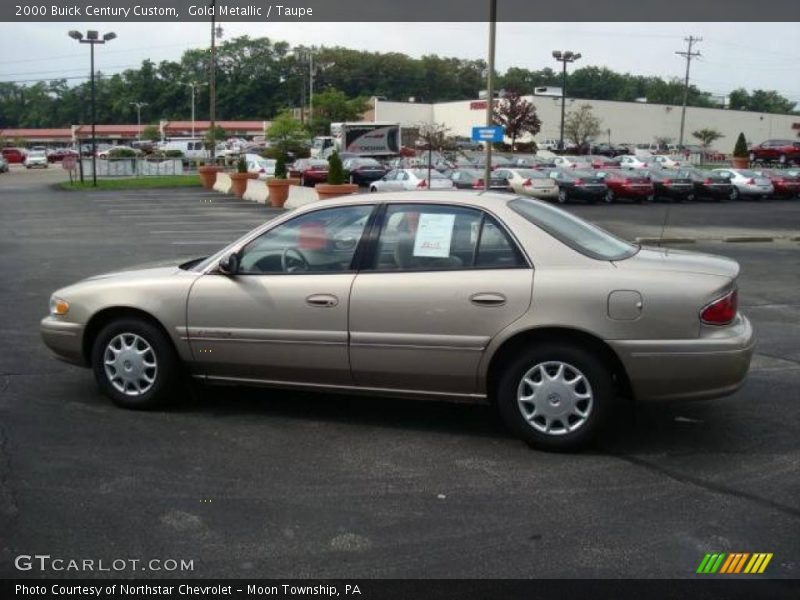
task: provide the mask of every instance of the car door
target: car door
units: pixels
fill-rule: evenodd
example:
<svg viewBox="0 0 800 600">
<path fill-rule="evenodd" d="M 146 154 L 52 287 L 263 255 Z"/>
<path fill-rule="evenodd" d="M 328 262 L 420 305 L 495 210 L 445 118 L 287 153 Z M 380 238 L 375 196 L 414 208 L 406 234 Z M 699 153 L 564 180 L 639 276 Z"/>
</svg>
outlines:
<svg viewBox="0 0 800 600">
<path fill-rule="evenodd" d="M 190 291 L 187 307 L 187 334 L 195 361 L 202 372 L 212 378 L 346 385 L 351 383 L 347 344 L 348 336 L 347 322 L 350 290 L 355 274 L 351 263 L 374 205 L 359 205 L 327 208 L 305 213 L 278 225 L 247 243 L 238 253 L 240 266 L 237 273 L 231 276 L 212 270 L 199 278 Z"/>
<path fill-rule="evenodd" d="M 487 344 L 499 332 L 527 311 L 531 300 L 533 270 L 511 237 L 493 216 L 475 208 L 444 204 L 390 203 L 380 217 L 379 234 L 353 285 L 350 306 L 350 359 L 354 379 L 359 386 L 468 395 L 477 393 L 477 368 Z"/>
</svg>

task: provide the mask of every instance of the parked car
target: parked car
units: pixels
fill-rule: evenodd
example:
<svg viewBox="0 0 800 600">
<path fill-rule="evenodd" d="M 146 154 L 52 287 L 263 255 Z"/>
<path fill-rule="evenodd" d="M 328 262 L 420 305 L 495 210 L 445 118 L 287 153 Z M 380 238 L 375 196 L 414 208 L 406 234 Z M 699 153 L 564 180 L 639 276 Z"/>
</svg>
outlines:
<svg viewBox="0 0 800 600">
<path fill-rule="evenodd" d="M 561 168 L 577 168 L 585 170 L 592 168 L 591 161 L 586 156 L 564 155 L 554 157 L 553 161 L 556 167 Z"/>
<path fill-rule="evenodd" d="M 736 200 L 744 197 L 760 199 L 766 199 L 774 193 L 774 188 L 769 178 L 760 175 L 755 171 L 748 169 L 719 168 L 712 171 L 730 179 L 734 187 L 731 199 Z"/>
<path fill-rule="evenodd" d="M 328 160 L 312 158 L 303 158 L 296 161 L 287 168 L 288 177 L 299 178 L 302 186 L 313 186 L 318 183 L 326 183 L 329 166 Z"/>
<path fill-rule="evenodd" d="M 537 143 L 537 150 L 544 150 L 553 152 L 559 150 L 560 146 L 560 140 L 556 139 L 549 138 Z"/>
<path fill-rule="evenodd" d="M 265 158 L 257 154 L 251 153 L 244 154 L 248 173 L 257 173 L 259 180 L 265 180 L 270 177 L 273 177 L 275 173 L 276 160 L 274 159 Z"/>
<path fill-rule="evenodd" d="M 530 156 L 515 156 L 511 157 L 509 167 L 541 169 L 554 168 L 556 165 L 554 161 L 554 157 L 550 158 L 546 157 L 528 155 Z"/>
<path fill-rule="evenodd" d="M 5 158 L 4 159 L 1 155 L 0 158 L 0 173 L 7 173 L 9 170 L 9 165 Z"/>
<path fill-rule="evenodd" d="M 210 151 L 206 149 L 204 140 L 197 138 L 188 138 L 186 139 L 172 139 L 158 145 L 157 149 L 162 152 L 175 151 L 180 151 L 186 159 L 193 160 L 203 160 L 210 157 Z"/>
<path fill-rule="evenodd" d="M 33 151 L 32 149 L 26 156 L 23 164 L 27 169 L 34 168 L 45 168 L 49 167 L 46 152 L 42 150 Z"/>
<path fill-rule="evenodd" d="M 719 202 L 725 200 L 734 198 L 734 187 L 729 177 L 720 174 L 713 171 L 705 171 L 694 168 L 682 168 L 679 172 L 687 175 L 693 182 L 694 193 L 696 198 L 708 198 Z"/>
<path fill-rule="evenodd" d="M 612 158 L 629 153 L 630 152 L 628 147 L 620 145 L 614 145 L 606 143 L 599 143 L 590 147 L 590 154 L 604 156 Z"/>
<path fill-rule="evenodd" d="M 749 157 L 751 162 L 778 162 L 782 164 L 793 162 L 800 164 L 800 141 L 783 139 L 772 139 L 751 147 Z"/>
<path fill-rule="evenodd" d="M 96 153 L 97 158 L 103 159 L 107 159 L 112 158 L 114 153 L 121 152 L 127 153 L 132 152 L 137 156 L 143 153 L 129 146 L 121 145 L 114 145 L 112 146 L 107 146 L 101 149 L 98 149 Z"/>
<path fill-rule="evenodd" d="M 631 199 L 640 203 L 646 201 L 651 202 L 654 198 L 654 187 L 652 182 L 647 175 L 646 171 L 638 170 L 597 170 L 598 176 L 602 178 L 607 187 L 605 199 L 606 203 L 612 203 L 619 199 Z"/>
<path fill-rule="evenodd" d="M 62 360 L 91 368 L 100 390 L 121 408 L 150 409 L 174 399 L 186 375 L 205 383 L 242 384 L 493 403 L 510 429 L 528 443 L 544 449 L 572 450 L 588 444 L 602 428 L 619 394 L 638 402 L 704 399 L 730 394 L 744 383 L 755 344 L 753 328 L 737 306 L 738 262 L 727 258 L 631 244 L 545 202 L 505 195 L 454 191 L 436 194 L 419 192 L 349 196 L 303 206 L 269 221 L 209 257 L 158 268 L 122 271 L 84 280 L 56 291 L 40 327 L 44 343 Z"/>
<path fill-rule="evenodd" d="M 512 160 L 501 155 L 493 154 L 491 160 L 491 168 L 508 167 L 512 165 Z M 473 166 L 480 168 L 484 168 L 486 164 L 486 159 L 485 154 L 472 156 Z"/>
<path fill-rule="evenodd" d="M 441 173 L 433 169 L 395 169 L 386 174 L 384 177 L 375 181 L 370 184 L 370 192 L 376 192 L 410 190 L 425 190 L 429 188 L 431 191 L 442 190 L 451 190 L 455 187 L 452 181 Z M 428 184 L 428 178 L 430 175 L 430 187 Z"/>
<path fill-rule="evenodd" d="M 672 155 L 657 155 L 652 157 L 652 166 L 659 167 L 663 169 L 677 169 L 686 165 L 687 162 L 684 157 Z"/>
<path fill-rule="evenodd" d="M 653 166 L 653 155 L 643 155 L 639 156 L 633 155 L 623 155 L 616 158 L 619 162 L 619 167 L 623 169 L 646 169 Z"/>
<path fill-rule="evenodd" d="M 484 171 L 477 169 L 458 168 L 443 174 L 451 179 L 456 188 L 461 189 L 472 189 L 483 190 L 485 181 L 484 177 L 485 175 Z M 490 184 L 490 190 L 506 191 L 509 189 L 507 179 L 496 176 L 496 171 L 491 171 Z"/>
<path fill-rule="evenodd" d="M 559 190 L 556 182 L 549 178 L 543 171 L 534 169 L 515 169 L 502 168 L 494 170 L 494 177 L 506 180 L 508 187 L 515 193 L 542 199 L 557 199 Z"/>
<path fill-rule="evenodd" d="M 74 150 L 67 148 L 61 148 L 57 149 L 54 149 L 48 152 L 47 153 L 47 159 L 49 163 L 62 162 L 65 157 L 78 157 L 78 152 Z"/>
<path fill-rule="evenodd" d="M 17 148 L 6 147 L 1 149 L 2 157 L 10 164 L 20 164 L 24 163 L 26 154 L 23 149 Z"/>
<path fill-rule="evenodd" d="M 689 174 L 679 170 L 669 169 L 649 169 L 641 173 L 647 175 L 653 184 L 655 198 L 665 198 L 680 202 L 695 200 L 694 184 Z"/>
<path fill-rule="evenodd" d="M 563 204 L 573 199 L 582 200 L 591 204 L 604 199 L 608 189 L 603 179 L 596 171 L 573 169 L 548 169 L 544 173 L 558 185 L 558 202 Z"/>
<path fill-rule="evenodd" d="M 790 198 L 800 196 L 800 175 L 790 173 L 785 170 L 779 169 L 754 169 L 754 172 L 769 179 L 773 186 L 774 190 L 773 195 L 776 197 L 786 197 Z"/>
<path fill-rule="evenodd" d="M 619 162 L 616 158 L 602 155 L 595 155 L 593 154 L 585 156 L 586 160 L 588 161 L 592 168 L 596 169 L 609 168 L 619 168 Z"/>
<path fill-rule="evenodd" d="M 369 186 L 370 183 L 382 177 L 387 173 L 387 169 L 379 162 L 372 158 L 351 158 L 343 161 L 343 167 L 351 182 L 363 186 Z"/>
</svg>

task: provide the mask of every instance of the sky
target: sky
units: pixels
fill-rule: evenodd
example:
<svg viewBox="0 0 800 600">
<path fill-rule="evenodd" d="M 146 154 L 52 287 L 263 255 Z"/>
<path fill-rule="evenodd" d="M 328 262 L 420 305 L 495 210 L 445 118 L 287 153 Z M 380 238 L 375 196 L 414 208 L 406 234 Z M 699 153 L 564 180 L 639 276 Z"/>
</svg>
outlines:
<svg viewBox="0 0 800 600">
<path fill-rule="evenodd" d="M 584 56 L 574 67 L 594 65 L 632 74 L 684 78 L 685 60 L 674 52 L 686 49 L 685 37 L 692 35 L 704 38 L 695 48 L 703 55 L 692 63 L 691 81 L 701 89 L 722 96 L 737 88 L 774 89 L 800 104 L 800 23 L 497 23 L 496 67 L 501 72 L 512 66 L 534 69 L 559 66 L 551 56 L 552 49 L 572 50 Z M 185 49 L 208 46 L 209 23 L 116 23 L 0 23 L 0 81 L 21 81 L 67 77 L 77 83 L 87 76 L 87 51 L 65 35 L 68 29 L 114 31 L 119 37 L 96 51 L 96 68 L 111 73 L 138 66 L 144 58 L 156 61 L 178 59 Z M 383 52 L 401 52 L 416 57 L 428 54 L 473 59 L 486 58 L 489 26 L 485 23 L 222 23 L 225 39 L 245 35 L 283 40 L 291 44 L 339 46 Z"/>
</svg>

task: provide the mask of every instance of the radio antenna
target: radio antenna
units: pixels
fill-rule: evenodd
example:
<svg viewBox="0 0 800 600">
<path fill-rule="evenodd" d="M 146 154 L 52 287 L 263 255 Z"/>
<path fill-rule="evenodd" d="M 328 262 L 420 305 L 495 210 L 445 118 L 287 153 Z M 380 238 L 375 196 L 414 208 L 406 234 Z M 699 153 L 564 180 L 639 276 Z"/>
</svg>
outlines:
<svg viewBox="0 0 800 600">
<path fill-rule="evenodd" d="M 662 225 L 662 229 L 659 238 L 659 246 L 661 247 L 665 232 L 668 222 L 670 212 L 672 205 L 668 204 L 664 215 L 664 219 Z"/>
</svg>

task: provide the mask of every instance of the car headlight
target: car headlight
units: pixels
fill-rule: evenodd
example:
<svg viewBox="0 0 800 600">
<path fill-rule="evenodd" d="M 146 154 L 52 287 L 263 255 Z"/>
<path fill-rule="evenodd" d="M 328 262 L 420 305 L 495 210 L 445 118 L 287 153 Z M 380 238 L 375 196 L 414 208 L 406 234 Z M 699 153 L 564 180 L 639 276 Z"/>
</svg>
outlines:
<svg viewBox="0 0 800 600">
<path fill-rule="evenodd" d="M 69 303 L 62 299 L 55 296 L 52 296 L 50 300 L 50 305 L 49 307 L 51 316 L 52 315 L 62 316 L 68 313 L 69 309 Z"/>
</svg>

